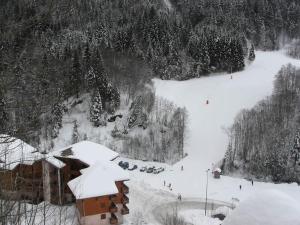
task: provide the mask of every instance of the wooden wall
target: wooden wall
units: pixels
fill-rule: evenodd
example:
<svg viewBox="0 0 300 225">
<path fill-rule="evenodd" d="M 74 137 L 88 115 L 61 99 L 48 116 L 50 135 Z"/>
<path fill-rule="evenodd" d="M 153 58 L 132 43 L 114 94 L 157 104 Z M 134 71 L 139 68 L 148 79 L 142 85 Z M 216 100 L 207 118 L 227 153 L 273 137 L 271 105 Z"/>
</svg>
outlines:
<svg viewBox="0 0 300 225">
<path fill-rule="evenodd" d="M 35 203 L 37 203 L 43 200 L 43 182 L 42 178 L 43 174 L 42 169 L 42 161 L 37 161 L 30 165 L 20 164 L 16 166 L 13 170 L 0 170 L 0 182 L 1 188 L 3 192 L 2 195 L 8 198 L 12 198 L 15 200 L 20 199 L 24 199 L 29 200 Z"/>
</svg>

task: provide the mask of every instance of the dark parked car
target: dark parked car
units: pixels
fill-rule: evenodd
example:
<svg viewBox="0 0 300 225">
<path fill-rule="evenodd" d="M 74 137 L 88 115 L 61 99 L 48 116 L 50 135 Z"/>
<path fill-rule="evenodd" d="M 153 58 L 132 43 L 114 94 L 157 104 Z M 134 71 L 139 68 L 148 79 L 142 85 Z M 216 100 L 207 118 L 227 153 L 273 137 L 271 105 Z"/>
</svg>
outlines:
<svg viewBox="0 0 300 225">
<path fill-rule="evenodd" d="M 147 169 L 147 167 L 142 167 L 140 170 L 140 172 L 145 172 Z"/>
<path fill-rule="evenodd" d="M 128 169 L 129 165 L 129 164 L 130 163 L 121 161 L 117 164 L 125 170 Z"/>
<path fill-rule="evenodd" d="M 128 168 L 128 170 L 132 171 L 138 168 L 137 164 L 136 166 L 135 164 L 132 168 Z"/>
<path fill-rule="evenodd" d="M 146 172 L 149 173 L 153 173 L 154 169 L 155 168 L 151 167 L 149 168 L 148 168 Z"/>
</svg>

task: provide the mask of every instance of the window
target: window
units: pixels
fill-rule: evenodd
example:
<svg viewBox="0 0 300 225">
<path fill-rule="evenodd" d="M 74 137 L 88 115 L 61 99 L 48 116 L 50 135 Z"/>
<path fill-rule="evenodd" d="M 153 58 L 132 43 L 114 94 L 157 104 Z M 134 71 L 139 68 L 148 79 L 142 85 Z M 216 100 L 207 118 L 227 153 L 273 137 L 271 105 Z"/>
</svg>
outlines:
<svg viewBox="0 0 300 225">
<path fill-rule="evenodd" d="M 101 219 L 103 219 L 101 220 L 106 219 L 106 214 L 101 214 Z"/>
</svg>

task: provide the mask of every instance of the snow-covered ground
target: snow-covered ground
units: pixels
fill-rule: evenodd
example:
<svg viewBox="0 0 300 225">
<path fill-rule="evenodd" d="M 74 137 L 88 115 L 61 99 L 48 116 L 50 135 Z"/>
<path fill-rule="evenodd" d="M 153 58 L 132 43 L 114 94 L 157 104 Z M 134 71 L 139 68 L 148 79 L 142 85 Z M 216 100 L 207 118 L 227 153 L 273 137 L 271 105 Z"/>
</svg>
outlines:
<svg viewBox="0 0 300 225">
<path fill-rule="evenodd" d="M 173 166 L 155 163 L 128 160 L 131 165 L 136 164 L 140 167 L 144 165 L 153 165 L 166 168 L 165 172 L 158 174 L 151 174 L 143 173 L 137 170 L 130 172 L 131 178 L 130 185 L 130 204 L 131 214 L 127 218 L 127 222 L 131 221 L 138 211 L 144 211 L 145 223 L 156 223 L 150 215 L 152 210 L 162 204 L 176 200 L 176 196 L 180 193 L 183 198 L 183 203 L 187 199 L 199 199 L 199 203 L 205 197 L 206 177 L 206 170 L 212 168 L 213 164 L 221 160 L 226 150 L 227 144 L 227 136 L 224 128 L 228 128 L 232 124 L 237 113 L 244 108 L 250 108 L 272 92 L 274 77 L 283 65 L 291 63 L 300 67 L 300 61 L 289 58 L 281 52 L 257 52 L 256 60 L 243 71 L 234 73 L 231 80 L 229 74 L 220 74 L 213 76 L 181 82 L 173 81 L 154 80 L 157 95 L 172 101 L 179 106 L 186 107 L 189 116 L 187 140 L 185 147 L 188 156 Z M 285 193 L 300 202 L 300 187 L 296 184 L 276 184 L 260 182 L 254 182 L 253 187 L 249 181 L 243 179 L 223 176 L 219 179 L 214 179 L 209 172 L 208 187 L 208 198 L 217 201 L 225 201 L 232 204 L 234 198 L 241 201 L 250 196 L 266 190 L 276 189 Z M 179 212 L 191 219 L 194 211 Z M 164 185 L 164 181 L 172 186 L 172 190 Z M 215 224 L 211 220 L 206 224 Z M 243 186 L 240 191 L 239 185 Z M 208 99 L 209 104 L 205 104 Z"/>
</svg>

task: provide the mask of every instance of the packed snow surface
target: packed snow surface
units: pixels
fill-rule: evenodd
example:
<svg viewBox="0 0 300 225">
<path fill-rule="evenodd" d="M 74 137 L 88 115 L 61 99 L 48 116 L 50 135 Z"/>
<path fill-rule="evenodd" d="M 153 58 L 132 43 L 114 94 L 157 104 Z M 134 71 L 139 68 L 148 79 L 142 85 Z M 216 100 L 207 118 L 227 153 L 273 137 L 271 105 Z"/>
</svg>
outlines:
<svg viewBox="0 0 300 225">
<path fill-rule="evenodd" d="M 224 221 L 223 225 L 282 225 L 284 224 L 289 225 L 300 225 L 300 221 L 299 217 L 300 213 L 300 203 L 296 201 L 289 196 L 279 191 L 275 190 L 269 190 L 267 191 L 263 191 L 244 200 Z"/>
<path fill-rule="evenodd" d="M 176 200 L 179 192 L 182 196 L 182 204 L 191 199 L 200 203 L 204 202 L 206 190 L 206 180 L 208 175 L 208 200 L 213 201 L 224 201 L 231 204 L 237 205 L 248 197 L 257 195 L 263 191 L 277 189 L 300 202 L 300 187 L 296 184 L 277 184 L 254 181 L 253 185 L 245 179 L 223 176 L 219 179 L 214 179 L 211 172 L 223 157 L 227 147 L 228 141 L 226 129 L 232 125 L 237 114 L 243 109 L 252 107 L 261 100 L 272 93 L 274 78 L 282 66 L 290 63 L 300 67 L 300 61 L 287 57 L 282 51 L 277 52 L 257 52 L 255 61 L 246 67 L 244 71 L 238 72 L 231 75 L 222 74 L 185 81 L 170 81 L 154 80 L 157 95 L 172 101 L 176 104 L 186 108 L 189 116 L 187 123 L 187 137 L 184 149 L 188 155 L 175 165 L 168 165 L 150 162 L 143 162 L 135 160 L 121 159 L 127 161 L 132 165 L 136 164 L 139 168 L 146 166 L 164 167 L 165 171 L 159 174 L 151 174 L 135 170 L 130 172 L 131 178 L 129 183 L 130 191 L 129 197 L 130 201 L 129 207 L 131 213 L 124 219 L 129 223 L 134 219 L 134 214 L 143 208 L 145 220 L 149 223 L 158 223 L 151 216 L 152 210 L 162 204 Z M 193 210 L 192 205 L 189 210 Z M 207 169 L 211 170 L 206 173 Z"/>
<path fill-rule="evenodd" d="M 172 101 L 178 105 L 186 108 L 188 113 L 187 136 L 185 147 L 185 151 L 188 155 L 183 160 L 172 166 L 165 172 L 156 176 L 151 176 L 147 179 L 152 186 L 157 187 L 161 187 L 163 180 L 172 184 L 172 189 L 173 193 L 180 193 L 184 196 L 193 197 L 204 197 L 205 193 L 206 175 L 206 170 L 215 168 L 215 164 L 223 158 L 227 147 L 228 141 L 226 130 L 233 124 L 235 116 L 243 109 L 252 107 L 261 100 L 272 93 L 274 78 L 282 66 L 290 63 L 300 67 L 300 60 L 296 60 L 285 56 L 283 52 L 257 52 L 255 61 L 246 67 L 244 71 L 238 72 L 231 75 L 223 74 L 185 81 L 172 81 L 154 80 L 157 95 Z M 254 188 L 250 182 L 242 179 L 222 176 L 219 180 L 215 179 L 209 174 L 208 190 L 210 198 L 227 201 L 232 201 L 232 198 L 241 198 L 256 191 L 258 187 L 276 187 L 287 190 L 292 195 L 300 200 L 300 194 L 299 187 L 294 184 L 282 184 L 276 185 L 269 183 L 254 182 Z M 242 185 L 242 190 L 239 189 L 239 185 Z M 183 165 L 183 171 L 180 170 Z M 208 99 L 209 104 L 206 104 Z"/>
</svg>

